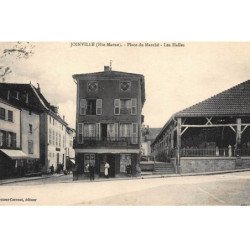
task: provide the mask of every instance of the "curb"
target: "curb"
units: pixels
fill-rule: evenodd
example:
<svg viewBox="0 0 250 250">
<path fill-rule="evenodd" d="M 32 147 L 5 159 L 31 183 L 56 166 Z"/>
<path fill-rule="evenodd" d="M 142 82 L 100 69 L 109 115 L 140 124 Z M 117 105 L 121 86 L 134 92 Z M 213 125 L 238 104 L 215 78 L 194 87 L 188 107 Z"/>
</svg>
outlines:
<svg viewBox="0 0 250 250">
<path fill-rule="evenodd" d="M 51 178 L 51 176 L 44 176 L 40 177 L 35 177 L 32 179 L 27 178 L 27 179 L 18 180 L 18 179 L 6 181 L 7 182 L 1 182 L 0 180 L 0 185 L 10 184 L 15 183 L 25 182 L 39 180 Z M 59 175 L 57 176 L 53 176 L 56 177 L 60 177 L 64 175 Z"/>
</svg>

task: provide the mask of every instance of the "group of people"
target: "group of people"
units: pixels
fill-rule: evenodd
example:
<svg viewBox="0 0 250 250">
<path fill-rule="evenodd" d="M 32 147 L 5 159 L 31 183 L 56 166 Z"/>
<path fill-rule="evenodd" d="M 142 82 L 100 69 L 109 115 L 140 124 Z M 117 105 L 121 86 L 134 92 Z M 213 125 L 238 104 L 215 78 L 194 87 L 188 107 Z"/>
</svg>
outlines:
<svg viewBox="0 0 250 250">
<path fill-rule="evenodd" d="M 95 168 L 94 164 L 90 162 L 91 163 L 86 164 L 85 169 L 86 173 L 88 170 L 89 174 L 90 181 L 93 181 L 95 178 Z M 108 162 L 105 162 L 104 165 L 104 174 L 106 178 L 109 178 L 109 170 L 110 166 Z"/>
<path fill-rule="evenodd" d="M 50 174 L 53 175 L 55 174 L 53 173 L 60 174 L 63 172 L 63 164 L 58 164 L 57 167 L 56 171 L 54 167 L 53 165 L 53 163 L 50 167 Z"/>
<path fill-rule="evenodd" d="M 89 163 L 87 163 L 84 168 L 84 172 L 89 172 L 89 177 L 90 181 L 94 181 L 95 177 L 95 167 L 93 163 L 91 162 Z M 109 170 L 110 166 L 108 162 L 105 162 L 104 165 L 104 176 L 107 178 L 109 178 Z M 75 167 L 73 171 L 73 175 L 74 175 L 73 179 L 78 181 L 79 169 L 78 165 L 75 165 Z"/>
</svg>

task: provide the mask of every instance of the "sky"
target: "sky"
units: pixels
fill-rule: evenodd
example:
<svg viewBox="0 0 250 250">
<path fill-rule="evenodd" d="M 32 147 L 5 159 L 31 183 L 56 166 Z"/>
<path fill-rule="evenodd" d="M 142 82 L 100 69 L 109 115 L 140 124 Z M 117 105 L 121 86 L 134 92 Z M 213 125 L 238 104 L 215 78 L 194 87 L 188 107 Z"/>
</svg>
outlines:
<svg viewBox="0 0 250 250">
<path fill-rule="evenodd" d="M 138 47 L 139 41 L 137 47 L 127 46 L 127 42 L 122 42 L 120 47 L 97 47 L 95 41 L 95 46 L 71 46 L 71 42 L 35 42 L 34 54 L 30 58 L 21 60 L 0 59 L 0 65 L 7 64 L 11 66 L 13 73 L 8 76 L 5 82 L 24 83 L 32 82 L 35 87 L 39 83 L 42 92 L 49 102 L 59 106 L 59 113 L 64 116 L 70 127 L 75 127 L 76 102 L 76 85 L 72 78 L 73 74 L 87 73 L 103 71 L 104 65 L 108 65 L 112 59 L 112 70 L 142 74 L 145 78 L 146 101 L 142 111 L 145 117 L 145 124 L 151 127 L 161 127 L 165 124 L 172 114 L 203 100 L 244 81 L 250 79 L 250 43 L 230 42 L 181 42 L 185 46 L 174 47 L 171 42 L 164 42 L 172 45 L 168 47 L 161 41 L 159 47 L 145 47 L 146 42 L 141 42 L 144 46 Z M 14 43 L 0 42 L 0 52 L 6 48 L 12 47 Z"/>
</svg>

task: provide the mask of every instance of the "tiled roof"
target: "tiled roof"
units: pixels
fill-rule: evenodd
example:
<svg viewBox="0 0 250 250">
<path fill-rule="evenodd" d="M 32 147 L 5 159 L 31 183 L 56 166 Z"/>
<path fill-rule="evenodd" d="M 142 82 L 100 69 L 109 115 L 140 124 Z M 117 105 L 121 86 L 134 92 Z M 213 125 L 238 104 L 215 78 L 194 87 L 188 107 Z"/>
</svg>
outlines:
<svg viewBox="0 0 250 250">
<path fill-rule="evenodd" d="M 249 80 L 222 92 L 194 105 L 179 112 L 174 115 L 176 117 L 185 117 L 206 116 L 219 116 L 224 115 L 222 116 L 237 115 L 250 115 L 250 80 Z"/>
<path fill-rule="evenodd" d="M 154 140 L 157 136 L 161 130 L 161 128 L 149 128 L 149 133 L 147 137 L 148 140 Z"/>
</svg>

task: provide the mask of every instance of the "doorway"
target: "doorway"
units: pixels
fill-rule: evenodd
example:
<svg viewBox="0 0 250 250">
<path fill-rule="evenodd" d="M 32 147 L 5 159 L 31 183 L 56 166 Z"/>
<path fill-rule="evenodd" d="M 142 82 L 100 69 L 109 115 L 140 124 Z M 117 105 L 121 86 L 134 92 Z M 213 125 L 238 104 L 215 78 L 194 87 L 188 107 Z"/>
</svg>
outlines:
<svg viewBox="0 0 250 250">
<path fill-rule="evenodd" d="M 107 124 L 101 124 L 101 136 L 102 140 L 107 140 Z"/>
</svg>

